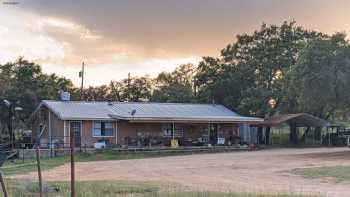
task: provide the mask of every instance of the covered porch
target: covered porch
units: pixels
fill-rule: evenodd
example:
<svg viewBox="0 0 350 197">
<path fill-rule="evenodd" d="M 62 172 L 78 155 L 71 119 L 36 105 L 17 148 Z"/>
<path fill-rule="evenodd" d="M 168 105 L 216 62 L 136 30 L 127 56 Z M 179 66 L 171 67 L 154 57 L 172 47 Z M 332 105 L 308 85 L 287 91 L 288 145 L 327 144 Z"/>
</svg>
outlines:
<svg viewBox="0 0 350 197">
<path fill-rule="evenodd" d="M 257 140 L 255 133 L 255 137 L 250 134 L 251 127 L 245 123 L 227 122 L 203 122 L 199 121 L 195 122 L 179 121 L 126 121 L 118 121 L 117 133 L 118 139 L 117 144 L 123 147 L 177 147 L 179 146 L 184 147 L 207 146 L 236 146 L 244 143 L 249 144 L 251 140 Z"/>
<path fill-rule="evenodd" d="M 230 115 L 222 114 L 208 115 L 214 112 L 206 111 L 200 113 L 199 109 L 191 111 L 187 107 L 183 109 L 187 112 L 179 114 L 178 109 L 174 109 L 173 115 L 167 114 L 167 111 L 163 111 L 158 115 L 150 114 L 147 110 L 147 114 L 143 111 L 131 110 L 130 116 L 122 116 L 110 114 L 110 117 L 115 119 L 117 122 L 117 144 L 124 146 L 169 146 L 173 147 L 184 146 L 214 146 L 219 145 L 224 146 L 228 146 L 240 144 L 248 138 L 242 138 L 242 134 L 249 133 L 251 124 L 262 122 L 263 120 L 259 118 L 240 116 L 230 112 Z M 213 107 L 216 111 L 218 108 L 214 105 L 199 105 L 199 107 Z M 195 113 L 194 115 L 190 115 L 189 113 Z M 172 104 L 172 107 L 177 105 Z M 255 139 L 252 137 L 248 139 Z"/>
</svg>

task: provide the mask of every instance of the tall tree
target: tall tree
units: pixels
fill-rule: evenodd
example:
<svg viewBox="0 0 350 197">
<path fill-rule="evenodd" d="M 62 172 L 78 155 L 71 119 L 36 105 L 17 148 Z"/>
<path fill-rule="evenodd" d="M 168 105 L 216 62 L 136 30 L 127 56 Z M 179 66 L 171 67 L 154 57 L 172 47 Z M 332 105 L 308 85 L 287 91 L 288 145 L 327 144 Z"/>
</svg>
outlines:
<svg viewBox="0 0 350 197">
<path fill-rule="evenodd" d="M 310 113 L 324 119 L 329 119 L 338 110 L 345 109 L 350 107 L 350 93 L 349 89 L 350 85 L 350 46 L 347 40 L 345 40 L 346 34 L 337 33 L 328 39 L 317 39 L 308 43 L 302 51 L 295 66 L 288 74 L 285 83 L 284 101 L 282 105 L 283 109 L 287 111 L 300 112 L 305 112 Z"/>
<path fill-rule="evenodd" d="M 160 73 L 154 81 L 156 82 L 156 87 L 152 95 L 152 101 L 161 102 L 192 102 L 194 99 L 194 85 L 193 81 L 195 70 L 194 66 L 191 64 L 185 64 L 181 65 L 172 72 L 170 73 L 164 72 Z"/>
<path fill-rule="evenodd" d="M 57 99 L 59 95 L 59 91 L 62 90 L 73 92 L 75 89 L 71 81 L 65 78 L 54 75 L 47 75 L 42 72 L 40 65 L 34 63 L 26 60 L 21 57 L 15 61 L 0 66 L 0 109 L 2 113 L 0 115 L 0 124 L 2 131 L 6 130 L 4 126 L 10 124 L 7 117 L 10 112 L 8 108 L 4 104 L 3 100 L 5 99 L 10 101 L 23 108 L 23 110 L 17 114 L 19 119 L 25 122 L 31 114 L 40 101 L 46 99 Z"/>
<path fill-rule="evenodd" d="M 123 94 L 126 88 L 124 84 L 118 81 L 111 81 L 108 88 L 109 89 L 108 100 L 117 101 L 125 101 L 125 95 Z"/>
<path fill-rule="evenodd" d="M 95 87 L 91 86 L 90 86 L 86 89 L 84 89 L 84 100 L 91 101 L 103 101 L 107 100 L 108 96 L 108 91 L 109 93 L 108 86 L 104 85 L 103 85 Z"/>
<path fill-rule="evenodd" d="M 137 102 L 138 101 L 149 101 L 151 97 L 152 89 L 152 80 L 149 76 L 145 76 L 143 77 L 131 77 L 130 79 L 126 79 L 122 80 L 122 83 L 126 84 L 126 88 L 125 88 L 123 97 L 127 99 L 127 101 Z"/>
<path fill-rule="evenodd" d="M 350 47 L 348 41 L 345 40 L 346 35 L 338 33 L 327 39 L 316 39 L 307 43 L 297 60 L 296 65 L 287 74 L 284 83 L 283 101 L 280 108 L 285 112 L 306 112 L 327 120 L 333 116 L 338 111 L 342 111 L 350 107 L 349 97 L 350 95 L 349 89 L 350 85 Z M 296 145 L 299 141 L 296 129 L 291 129 L 291 140 Z M 316 128 L 315 133 L 318 140 L 321 136 L 321 128 Z M 309 130 L 308 128 L 303 136 L 305 136 Z"/>
<path fill-rule="evenodd" d="M 220 58 L 204 58 L 199 66 L 199 70 L 196 81 L 198 82 L 200 94 L 210 96 L 214 99 L 230 97 L 233 98 L 229 106 L 234 109 L 238 109 L 243 114 L 254 114 L 261 117 L 268 115 L 272 115 L 274 111 L 268 104 L 270 100 L 274 100 L 278 107 L 282 96 L 282 83 L 285 73 L 293 67 L 299 54 L 301 48 L 307 41 L 315 38 L 326 37 L 321 33 L 307 30 L 297 25 L 293 20 L 292 22 L 285 22 L 280 26 L 263 24 L 260 29 L 256 31 L 251 35 L 246 34 L 238 35 L 236 42 L 230 44 L 222 50 Z M 246 79 L 230 83 L 230 85 L 226 87 L 226 91 L 217 91 L 218 86 L 213 86 L 214 83 L 221 84 L 231 79 L 227 79 L 233 77 L 244 78 L 244 75 L 240 76 L 239 72 L 245 72 Z M 242 85 L 242 92 L 237 91 L 235 86 L 240 86 L 241 81 L 247 83 Z M 217 102 L 223 103 L 223 99 L 219 99 Z M 237 93 L 239 96 L 232 95 Z"/>
</svg>

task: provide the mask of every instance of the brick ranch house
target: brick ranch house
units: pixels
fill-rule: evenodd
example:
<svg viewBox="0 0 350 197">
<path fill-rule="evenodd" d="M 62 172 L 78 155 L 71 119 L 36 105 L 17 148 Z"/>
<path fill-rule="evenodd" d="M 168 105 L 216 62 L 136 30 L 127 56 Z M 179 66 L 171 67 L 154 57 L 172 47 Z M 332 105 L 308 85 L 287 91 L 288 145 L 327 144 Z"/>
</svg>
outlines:
<svg viewBox="0 0 350 197">
<path fill-rule="evenodd" d="M 110 146 L 148 146 L 150 145 L 169 146 L 171 139 L 177 139 L 180 145 L 185 146 L 191 146 L 213 144 L 229 145 L 246 142 L 246 143 L 255 142 L 256 138 L 256 130 L 249 126 L 251 124 L 256 124 L 264 120 L 259 118 L 241 116 L 221 105 L 215 104 L 194 104 L 172 103 L 128 102 L 99 102 L 77 101 L 63 101 L 43 100 L 33 114 L 32 119 L 33 142 L 40 140 L 41 147 L 46 147 L 53 146 L 58 147 L 69 146 L 70 140 L 70 132 L 74 132 L 75 136 L 75 146 L 81 146 L 92 147 L 98 142 L 104 142 Z"/>
</svg>

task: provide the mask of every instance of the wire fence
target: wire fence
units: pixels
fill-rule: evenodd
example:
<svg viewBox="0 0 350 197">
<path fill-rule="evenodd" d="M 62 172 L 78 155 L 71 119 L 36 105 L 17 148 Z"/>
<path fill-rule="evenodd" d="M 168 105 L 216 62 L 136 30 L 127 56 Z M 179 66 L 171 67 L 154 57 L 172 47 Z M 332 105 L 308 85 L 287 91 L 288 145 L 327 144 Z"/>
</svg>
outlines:
<svg viewBox="0 0 350 197">
<path fill-rule="evenodd" d="M 55 186 L 52 181 L 57 181 L 59 180 L 50 179 L 51 174 L 47 170 L 43 175 L 41 170 L 44 170 L 67 163 L 74 160 L 74 136 L 71 136 L 70 142 L 72 141 L 73 143 L 62 143 L 52 138 L 50 140 L 37 143 L 18 141 L 15 143 L 0 143 L 0 180 L 1 186 L 0 196 L 41 196 L 48 196 L 52 193 L 57 193 Z M 63 180 L 69 181 L 69 177 L 72 177 L 72 172 L 74 175 L 74 162 L 72 168 L 66 168 L 63 176 Z M 75 180 L 73 182 L 70 188 L 74 191 Z M 81 147 L 77 147 L 77 151 L 81 151 Z M 70 157 L 66 156 L 68 155 L 73 155 Z"/>
<path fill-rule="evenodd" d="M 75 151 L 87 152 L 88 148 L 82 143 L 79 137 L 71 136 L 53 136 L 50 138 L 42 138 L 45 140 L 39 140 L 40 143 L 33 143 L 30 141 L 19 141 L 14 144 L 15 150 L 12 143 L 0 143 L 0 180 L 3 196 L 36 196 L 41 195 L 46 196 L 51 193 L 55 193 L 55 190 L 64 188 L 75 193 L 75 181 L 69 182 L 73 176 L 75 179 L 75 172 L 74 155 Z M 271 130 L 271 144 L 284 144 L 289 142 L 288 133 L 284 130 Z M 322 138 L 317 140 L 314 131 L 308 133 L 305 137 L 305 143 L 317 144 L 321 145 L 326 139 L 331 139 L 330 136 L 336 132 L 324 131 L 321 134 Z M 42 175 L 41 170 L 45 170 L 57 166 L 62 166 L 62 164 L 67 164 L 60 167 L 59 174 L 52 174 L 58 172 L 45 171 Z M 56 186 L 57 181 L 65 181 L 63 185 Z M 191 151 L 202 147 L 195 148 L 191 147 L 187 149 Z M 142 151 L 152 151 L 151 148 L 142 149 Z M 175 150 L 187 151 L 186 148 L 180 148 Z M 202 149 L 208 152 L 208 147 Z M 306 132 L 301 130 L 300 135 Z M 210 149 L 215 150 L 215 146 Z M 331 144 L 331 141 L 326 142 Z M 66 192 L 67 195 L 71 193 Z M 135 150 L 141 150 L 140 148 Z"/>
</svg>

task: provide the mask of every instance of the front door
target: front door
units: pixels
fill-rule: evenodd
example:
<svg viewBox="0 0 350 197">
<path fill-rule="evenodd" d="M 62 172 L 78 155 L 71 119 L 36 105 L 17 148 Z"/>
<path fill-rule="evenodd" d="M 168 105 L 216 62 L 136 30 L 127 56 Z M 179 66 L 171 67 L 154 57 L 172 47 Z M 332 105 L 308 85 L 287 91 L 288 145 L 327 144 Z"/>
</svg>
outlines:
<svg viewBox="0 0 350 197">
<path fill-rule="evenodd" d="M 217 123 L 213 123 L 210 127 L 210 138 L 209 136 L 210 140 L 210 144 L 215 145 L 217 144 L 217 140 L 218 136 L 217 137 L 218 133 L 218 125 Z"/>
<path fill-rule="evenodd" d="M 71 122 L 70 123 L 70 132 L 74 132 L 74 142 L 76 147 L 80 147 L 81 145 L 81 136 L 82 122 L 80 121 L 73 121 Z"/>
</svg>

